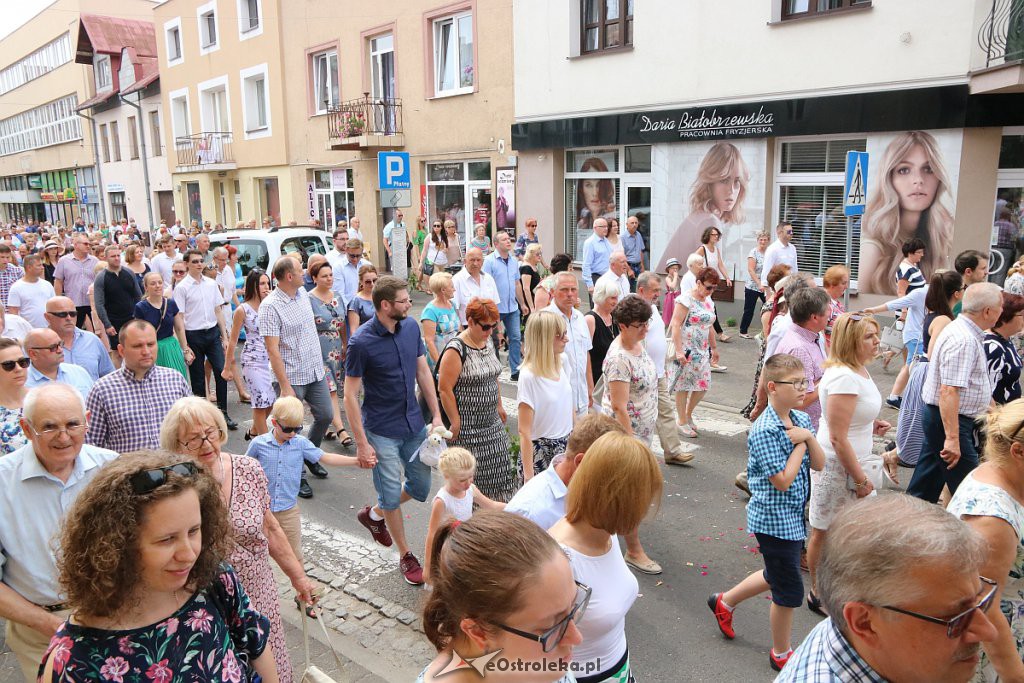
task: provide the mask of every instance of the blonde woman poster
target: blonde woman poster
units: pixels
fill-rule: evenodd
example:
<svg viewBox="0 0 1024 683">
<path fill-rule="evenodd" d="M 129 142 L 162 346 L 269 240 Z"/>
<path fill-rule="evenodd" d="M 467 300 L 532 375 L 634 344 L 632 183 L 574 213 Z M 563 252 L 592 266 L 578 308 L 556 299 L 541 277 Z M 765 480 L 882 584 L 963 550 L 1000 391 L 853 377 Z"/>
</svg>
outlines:
<svg viewBox="0 0 1024 683">
<path fill-rule="evenodd" d="M 701 160 L 688 199 L 688 215 L 669 238 L 661 254 L 656 271 L 665 273 L 665 264 L 672 257 L 684 263 L 688 256 L 696 251 L 700 245 L 701 236 L 708 227 L 717 227 L 722 233 L 722 245 L 736 243 L 729 231 L 743 224 L 746 219 L 745 203 L 751 178 L 748 167 L 737 147 L 730 142 L 718 142 L 713 145 Z M 671 197 L 678 197 L 678 187 L 669 191 Z"/>
<path fill-rule="evenodd" d="M 950 265 L 953 229 L 953 197 L 950 188 L 956 187 L 948 172 L 945 156 L 935 135 L 924 131 L 908 131 L 896 135 L 880 156 L 872 154 L 869 182 L 869 198 L 863 222 L 859 268 L 858 290 L 862 292 L 890 296 L 897 295 L 897 269 L 903 256 L 902 245 L 914 237 L 921 239 L 926 246 L 924 256 L 919 265 L 927 281 L 936 270 Z"/>
</svg>

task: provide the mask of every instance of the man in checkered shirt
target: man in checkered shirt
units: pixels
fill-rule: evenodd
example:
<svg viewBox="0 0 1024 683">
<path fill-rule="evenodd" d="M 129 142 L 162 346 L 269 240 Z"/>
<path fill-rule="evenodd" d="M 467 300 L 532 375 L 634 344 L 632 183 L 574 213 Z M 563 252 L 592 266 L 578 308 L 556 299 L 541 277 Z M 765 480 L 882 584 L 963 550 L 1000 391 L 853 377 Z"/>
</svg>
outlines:
<svg viewBox="0 0 1024 683">
<path fill-rule="evenodd" d="M 962 313 L 943 330 L 933 344 L 935 350 L 931 353 L 922 393 L 923 403 L 922 424 L 924 439 L 920 456 L 907 490 L 908 494 L 935 503 L 945 484 L 953 495 L 964 477 L 979 464 L 979 456 L 973 438 L 975 419 L 986 412 L 992 402 L 992 390 L 983 343 L 985 331 L 997 323 L 1002 311 L 1002 292 L 997 284 L 982 282 L 969 285 L 963 297 Z"/>
<path fill-rule="evenodd" d="M 830 616 L 815 627 L 791 657 L 774 683 L 880 683 L 927 682 L 962 683 L 971 679 L 978 664 L 981 644 L 997 640 L 997 631 L 988 617 L 998 587 L 994 581 L 978 576 L 987 552 L 987 542 L 959 519 L 939 507 L 902 494 L 868 496 L 842 508 L 830 527 L 817 571 L 818 594 Z"/>
</svg>

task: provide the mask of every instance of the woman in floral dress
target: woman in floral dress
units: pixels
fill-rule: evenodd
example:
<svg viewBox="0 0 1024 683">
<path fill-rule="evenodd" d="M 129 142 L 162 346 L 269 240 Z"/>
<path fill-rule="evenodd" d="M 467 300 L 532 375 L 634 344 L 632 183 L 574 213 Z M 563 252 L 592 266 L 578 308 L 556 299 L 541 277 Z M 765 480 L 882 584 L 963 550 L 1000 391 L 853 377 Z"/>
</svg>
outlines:
<svg viewBox="0 0 1024 683">
<path fill-rule="evenodd" d="M 339 393 L 343 396 L 344 378 L 344 352 L 345 310 L 332 290 L 334 282 L 332 266 L 326 261 L 320 261 L 309 267 L 309 273 L 315 285 L 311 292 L 310 300 L 316 328 L 320 343 L 333 409 L 332 429 L 324 436 L 328 439 L 339 438 L 343 446 L 350 446 L 354 442 L 351 436 L 346 432 L 339 407 Z"/>
<path fill-rule="evenodd" d="M 25 385 L 29 361 L 18 342 L 13 339 L 0 337 L 0 455 L 6 455 L 25 445 L 27 441 L 20 424 L 23 401 L 27 392 Z"/>
<path fill-rule="evenodd" d="M 607 388 L 603 395 L 602 404 L 604 411 L 619 421 L 626 430 L 648 446 L 651 442 L 657 417 L 658 386 L 657 371 L 642 342 L 646 337 L 649 320 L 653 312 L 650 304 L 638 297 L 626 297 L 612 309 L 612 319 L 619 332 L 609 347 L 603 363 L 603 372 Z"/>
<path fill-rule="evenodd" d="M 1019 427 L 1024 420 L 1024 398 L 990 410 L 986 422 L 987 436 L 983 463 L 965 477 L 946 510 L 963 519 L 986 539 L 989 552 L 980 574 L 997 582 L 996 600 L 1001 609 L 990 609 L 986 614 L 996 628 L 997 639 L 982 644 L 983 651 L 980 663 L 973 679 L 976 683 L 1024 679 L 1024 553 L 1024 501 L 1021 494 L 1021 483 L 1024 479 L 1024 437 Z"/>
<path fill-rule="evenodd" d="M 230 528 L 217 483 L 190 461 L 168 453 L 149 451 L 109 462 L 77 498 L 62 533 L 63 551 L 59 564 L 61 584 L 72 614 L 53 636 L 40 668 L 40 682 L 132 681 L 250 681 L 258 676 L 268 683 L 278 681 L 275 649 L 284 643 L 268 643 L 269 620 L 253 608 L 239 575 L 222 561 L 230 544 Z M 191 553 L 183 552 L 182 541 L 190 544 Z M 168 543 L 154 541 L 166 536 L 174 540 Z M 280 680 L 291 680 L 286 669 Z M 180 568 L 180 572 L 168 572 L 168 567 Z"/>
<path fill-rule="evenodd" d="M 220 450 L 227 439 L 227 431 L 223 416 L 214 404 L 196 397 L 178 399 L 165 418 L 161 430 L 161 447 L 191 459 L 205 472 L 211 474 L 220 485 L 222 497 L 227 504 L 234 545 L 232 552 L 227 558 L 252 601 L 253 608 L 270 620 L 270 642 L 273 648 L 281 683 L 292 682 L 291 667 L 281 622 L 279 595 L 270 562 L 271 557 L 286 574 L 302 600 L 311 601 L 312 585 L 278 522 L 270 511 L 270 499 L 266 477 L 258 461 L 249 456 L 224 453 Z"/>
<path fill-rule="evenodd" d="M 692 418 L 694 410 L 709 388 L 711 367 L 718 363 L 716 338 L 709 333 L 715 319 L 714 307 L 709 298 L 719 282 L 719 273 L 709 267 L 697 272 L 695 289 L 681 293 L 675 302 L 675 309 L 670 327 L 674 357 L 667 371 L 671 389 L 676 395 L 679 428 L 682 434 L 691 438 L 699 436 Z"/>
<path fill-rule="evenodd" d="M 253 269 L 246 278 L 244 290 L 244 302 L 233 312 L 233 323 L 225 358 L 233 358 L 237 342 L 243 329 L 245 333 L 245 341 L 240 357 L 243 379 L 249 391 L 253 417 L 252 425 L 245 435 L 245 441 L 268 431 L 267 419 L 276 397 L 269 362 L 269 357 L 263 338 L 258 331 L 258 313 L 261 302 L 270 291 L 270 280 L 268 275 L 259 269 Z M 221 376 L 230 381 L 233 377 L 234 365 L 226 363 Z"/>
</svg>

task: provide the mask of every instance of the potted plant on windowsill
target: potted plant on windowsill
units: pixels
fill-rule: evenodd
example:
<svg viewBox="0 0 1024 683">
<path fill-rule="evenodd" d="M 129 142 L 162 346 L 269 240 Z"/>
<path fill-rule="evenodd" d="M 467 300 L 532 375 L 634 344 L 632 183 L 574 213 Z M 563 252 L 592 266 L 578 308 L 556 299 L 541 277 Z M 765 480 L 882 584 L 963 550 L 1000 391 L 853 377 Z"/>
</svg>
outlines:
<svg viewBox="0 0 1024 683">
<path fill-rule="evenodd" d="M 364 134 L 366 127 L 366 121 L 364 115 L 358 112 L 350 112 L 342 119 L 341 132 L 341 138 L 349 138 L 358 137 Z"/>
</svg>

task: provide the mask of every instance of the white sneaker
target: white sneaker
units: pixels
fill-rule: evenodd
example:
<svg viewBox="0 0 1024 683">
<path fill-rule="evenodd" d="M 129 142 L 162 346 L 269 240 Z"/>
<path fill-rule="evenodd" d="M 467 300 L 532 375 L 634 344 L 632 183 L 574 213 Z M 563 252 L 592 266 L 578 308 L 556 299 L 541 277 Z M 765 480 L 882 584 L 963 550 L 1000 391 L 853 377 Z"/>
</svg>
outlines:
<svg viewBox="0 0 1024 683">
<path fill-rule="evenodd" d="M 722 373 L 726 372 L 728 368 L 727 366 L 717 365 L 710 365 L 711 372 Z"/>
</svg>

